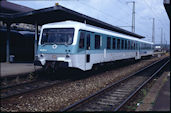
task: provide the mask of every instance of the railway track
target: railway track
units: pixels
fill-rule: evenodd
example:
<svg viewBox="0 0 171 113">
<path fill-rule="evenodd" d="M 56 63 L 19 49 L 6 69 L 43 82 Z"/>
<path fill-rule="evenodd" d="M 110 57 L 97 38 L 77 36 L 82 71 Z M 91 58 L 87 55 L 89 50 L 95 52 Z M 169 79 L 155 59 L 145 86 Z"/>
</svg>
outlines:
<svg viewBox="0 0 171 113">
<path fill-rule="evenodd" d="M 63 112 L 70 111 L 117 111 L 131 99 L 139 90 L 155 76 L 170 62 L 169 57 L 167 57 L 148 66 L 123 79 L 115 83 L 114 83 L 107 87 L 90 96 L 83 99 L 73 104 L 62 110 Z"/>
<path fill-rule="evenodd" d="M 25 93 L 26 93 L 40 89 L 54 85 L 60 83 L 62 83 L 62 81 L 69 81 L 67 80 L 57 80 L 53 81 L 49 80 L 39 80 L 38 76 L 41 76 L 43 73 L 38 73 L 40 74 L 36 74 L 37 76 L 33 78 L 35 79 L 33 79 L 28 81 L 26 79 L 30 77 L 26 75 L 25 75 L 9 77 L 9 81 L 15 81 L 15 84 L 5 86 L 1 85 L 0 88 L 1 94 L 0 98 L 3 99 L 8 98 L 14 96 L 21 95 Z M 137 63 L 133 60 L 129 60 L 125 61 L 121 62 L 123 63 L 117 64 L 117 68 L 118 66 L 120 67 L 128 65 L 135 63 Z M 26 82 L 21 82 L 22 80 L 26 80 Z M 16 81 L 18 80 L 16 79 L 22 79 L 20 80 Z M 48 75 L 44 75 L 42 76 L 46 76 Z M 18 83 L 16 82 L 21 81 Z M 116 68 L 115 66 L 114 68 Z M 1 81 L 2 83 L 2 80 Z"/>
<path fill-rule="evenodd" d="M 17 96 L 27 93 L 37 90 L 49 87 L 54 85 L 59 84 L 66 82 L 68 81 L 66 80 L 34 80 L 34 81 L 26 83 L 24 83 L 8 87 L 1 88 L 0 91 L 1 89 L 1 94 L 0 98 L 3 99 L 9 98 L 10 97 Z"/>
</svg>

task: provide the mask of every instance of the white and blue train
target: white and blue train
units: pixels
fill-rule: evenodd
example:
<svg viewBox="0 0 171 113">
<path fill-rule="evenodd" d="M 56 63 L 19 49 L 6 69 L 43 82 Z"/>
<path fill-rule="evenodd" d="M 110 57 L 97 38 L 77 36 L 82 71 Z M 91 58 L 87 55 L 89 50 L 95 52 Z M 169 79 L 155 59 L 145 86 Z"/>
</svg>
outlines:
<svg viewBox="0 0 171 113">
<path fill-rule="evenodd" d="M 153 55 L 153 43 L 141 40 L 135 37 L 116 32 L 97 27 L 90 25 L 78 22 L 72 21 L 66 21 L 62 22 L 58 22 L 54 23 L 46 24 L 42 26 L 38 45 L 37 56 L 37 63 L 35 64 L 39 64 L 46 68 L 50 67 L 54 69 L 57 69 L 61 67 L 77 68 L 83 70 L 83 71 L 90 70 L 92 69 L 93 65 L 106 62 L 110 62 L 112 61 L 132 58 L 139 59 L 143 56 Z"/>
</svg>

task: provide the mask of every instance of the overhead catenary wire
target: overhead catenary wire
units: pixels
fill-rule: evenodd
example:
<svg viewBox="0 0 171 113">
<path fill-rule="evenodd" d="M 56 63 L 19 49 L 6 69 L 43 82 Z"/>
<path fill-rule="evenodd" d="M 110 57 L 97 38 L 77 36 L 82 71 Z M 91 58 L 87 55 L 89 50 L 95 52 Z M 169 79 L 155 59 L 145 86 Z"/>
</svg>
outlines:
<svg viewBox="0 0 171 113">
<path fill-rule="evenodd" d="M 157 13 L 154 13 L 152 6 L 148 6 L 150 5 L 145 1 L 147 0 L 143 0 L 144 4 L 151 10 L 153 17 L 154 19 L 154 17 L 158 19 L 155 19 L 159 22 L 160 26 L 164 26 L 163 21 L 162 22 L 160 18 L 158 18 L 160 17 L 155 14 Z M 136 21 L 140 21 L 146 19 L 145 17 L 141 16 L 142 17 L 138 20 Z M 155 34 L 153 29 L 152 28 L 152 33 L 154 33 L 152 37 L 153 37 L 153 42 L 155 42 L 154 36 Z M 149 32 L 145 30 L 149 30 L 147 29 L 143 30 L 145 29 L 140 29 L 147 32 L 143 33 L 145 34 L 148 33 L 149 35 Z M 136 13 L 137 17 L 136 15 L 137 18 L 139 14 L 140 17 L 139 13 Z M 120 0 L 119 0 L 120 2 L 122 1 Z M 157 23 L 156 26 L 158 25 Z M 129 6 L 128 5 L 128 7 L 129 7 Z M 131 8 L 130 7 L 130 9 L 131 9 Z M 147 22 L 148 22 L 148 21 L 147 20 Z M 150 24 L 150 23 L 149 22 L 149 24 Z M 153 25 L 154 25 L 154 24 L 153 23 Z M 154 27 L 153 26 L 153 28 L 154 28 Z M 159 34 L 158 33 L 158 35 L 159 35 Z"/>
<path fill-rule="evenodd" d="M 149 7 L 149 10 L 150 8 L 154 17 L 158 17 L 158 14 L 157 16 L 155 12 L 157 11 L 154 12 L 152 7 L 148 4 L 146 0 L 143 0 L 145 4 Z M 161 26 L 164 28 L 165 25 L 163 23 L 160 19 L 161 18 L 156 19 L 159 21 Z"/>
<path fill-rule="evenodd" d="M 123 0 L 121 1 L 121 0 L 119 0 L 120 3 L 123 4 L 125 7 L 127 7 L 127 8 L 125 8 L 126 9 L 125 12 L 132 12 L 132 8 L 131 7 L 129 7 L 129 5 L 126 3 L 127 1 L 124 1 Z M 138 24 L 140 25 L 140 23 L 139 23 L 141 21 L 147 20 L 147 18 L 142 16 L 142 15 L 139 15 L 139 13 L 138 12 L 136 13 L 136 10 L 135 10 L 136 16 L 138 18 L 138 17 L 142 17 L 135 21 L 136 24 L 136 21 L 139 21 L 137 24 L 138 27 Z M 143 31 L 144 33 L 143 33 L 144 36 L 145 34 L 149 34 L 149 33 L 147 33 L 147 31 L 146 31 L 147 29 L 144 30 L 142 27 L 140 28 L 142 32 Z M 132 27 L 130 23 L 130 26 L 125 26 L 123 25 L 121 27 Z M 144 25 L 144 23 L 141 24 Z M 129 15 L 131 15 L 131 13 Z M 126 4 L 127 4 L 127 5 Z M 127 13 L 128 14 L 128 13 Z M 148 22 L 148 21 L 147 21 Z"/>
<path fill-rule="evenodd" d="M 116 16 L 114 16 L 110 14 L 104 12 L 88 4 L 84 2 L 85 3 L 81 2 L 80 3 L 85 5 L 85 4 L 91 8 L 99 12 L 105 16 L 109 17 L 107 18 L 115 19 L 115 21 L 121 21 L 127 25 L 130 23 L 125 22 L 125 19 L 119 18 Z M 117 19 L 116 20 L 116 18 L 117 18 Z"/>
</svg>

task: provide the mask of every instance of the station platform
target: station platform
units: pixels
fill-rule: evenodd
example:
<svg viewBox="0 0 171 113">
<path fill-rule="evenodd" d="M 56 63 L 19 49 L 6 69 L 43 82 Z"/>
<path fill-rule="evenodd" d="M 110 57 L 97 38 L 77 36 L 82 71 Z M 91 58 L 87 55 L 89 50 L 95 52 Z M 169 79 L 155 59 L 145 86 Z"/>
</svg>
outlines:
<svg viewBox="0 0 171 113">
<path fill-rule="evenodd" d="M 1 67 L 0 76 L 1 78 L 6 77 L 20 75 L 28 74 L 36 71 L 39 71 L 43 68 L 40 66 L 34 66 L 34 64 L 32 63 L 0 63 L 0 69 Z"/>
<path fill-rule="evenodd" d="M 160 91 L 155 101 L 155 103 L 153 107 L 152 111 L 170 111 L 170 75 L 167 80 L 163 86 L 160 90 Z"/>
<path fill-rule="evenodd" d="M 158 79 L 157 80 L 151 88 L 146 96 L 143 100 L 141 104 L 137 107 L 136 111 L 162 111 L 160 112 L 164 111 L 167 112 L 165 111 L 170 111 L 170 72 L 166 72 L 168 73 L 165 73 Z"/>
</svg>

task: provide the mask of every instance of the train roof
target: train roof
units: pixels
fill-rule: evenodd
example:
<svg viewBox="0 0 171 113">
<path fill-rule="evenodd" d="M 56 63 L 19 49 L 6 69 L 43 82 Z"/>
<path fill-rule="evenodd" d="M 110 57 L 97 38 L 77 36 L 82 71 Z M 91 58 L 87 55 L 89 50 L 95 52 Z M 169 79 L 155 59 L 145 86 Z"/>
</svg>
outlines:
<svg viewBox="0 0 171 113">
<path fill-rule="evenodd" d="M 70 21 L 57 22 L 46 24 L 42 26 L 42 29 L 47 28 L 72 28 L 86 30 L 88 31 L 102 33 L 108 35 L 113 35 L 117 37 L 122 37 L 128 39 L 142 42 L 150 44 L 154 44 L 151 42 L 145 41 L 132 36 L 131 36 L 121 33 L 114 31 L 112 31 L 98 27 L 87 24 L 86 24 L 79 22 L 68 20 Z"/>
</svg>

